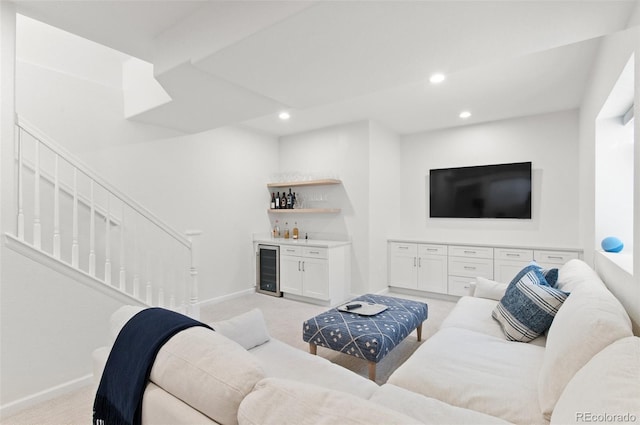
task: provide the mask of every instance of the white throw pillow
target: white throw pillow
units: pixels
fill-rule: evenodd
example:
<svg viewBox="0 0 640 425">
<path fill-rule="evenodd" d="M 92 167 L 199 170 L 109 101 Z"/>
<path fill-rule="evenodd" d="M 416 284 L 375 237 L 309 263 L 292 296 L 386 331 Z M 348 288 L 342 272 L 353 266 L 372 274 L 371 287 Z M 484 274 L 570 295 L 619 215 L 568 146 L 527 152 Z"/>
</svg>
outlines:
<svg viewBox="0 0 640 425">
<path fill-rule="evenodd" d="M 268 342 L 270 338 L 262 312 L 257 308 L 234 317 L 227 320 L 209 323 L 212 328 L 223 335 L 239 344 L 247 350 Z"/>
<path fill-rule="evenodd" d="M 595 271 L 583 261 L 578 259 L 572 259 L 563 265 L 559 270 L 557 285 L 557 288 L 566 292 L 572 292 L 576 287 L 584 285 L 598 287 L 607 289 L 606 287 Z"/>
<path fill-rule="evenodd" d="M 596 354 L 615 341 L 632 335 L 630 319 L 620 302 L 605 288 L 597 285 L 580 284 L 575 287 L 555 317 L 548 332 L 545 354 L 539 376 L 538 387 L 539 403 L 544 416 L 548 421 L 557 401 L 568 383 L 579 370 Z"/>
<path fill-rule="evenodd" d="M 255 357 L 238 344 L 219 333 L 203 327 L 193 327 L 180 332 L 171 338 L 159 351 L 150 374 L 150 381 L 222 425 L 236 424 L 239 404 L 250 393 L 257 382 L 264 378 L 265 374 Z"/>
<path fill-rule="evenodd" d="M 339 424 L 343 425 L 400 424 L 418 424 L 422 422 L 398 412 L 394 411 L 353 395 L 300 382 L 276 378 L 267 378 L 257 384 L 254 391 L 243 400 L 238 411 L 238 421 L 240 425 L 296 425 Z"/>
<path fill-rule="evenodd" d="M 551 418 L 551 424 L 618 423 L 633 423 L 640 419 L 640 337 L 628 337 L 615 342 L 597 354 L 581 369 L 577 373 L 567 385 L 556 405 Z"/>
<path fill-rule="evenodd" d="M 508 286 L 508 284 L 498 282 L 481 277 L 477 277 L 475 291 L 473 296 L 479 298 L 484 298 L 493 300 L 500 301 L 504 295 Z"/>
</svg>

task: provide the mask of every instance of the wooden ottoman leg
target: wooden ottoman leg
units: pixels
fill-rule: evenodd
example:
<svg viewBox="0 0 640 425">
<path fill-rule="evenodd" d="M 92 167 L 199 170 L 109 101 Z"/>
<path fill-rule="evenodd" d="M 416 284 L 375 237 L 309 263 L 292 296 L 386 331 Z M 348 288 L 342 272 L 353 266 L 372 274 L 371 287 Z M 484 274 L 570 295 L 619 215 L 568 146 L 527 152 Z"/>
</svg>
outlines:
<svg viewBox="0 0 640 425">
<path fill-rule="evenodd" d="M 312 355 L 316 355 L 317 353 L 317 345 L 311 342 L 309 342 L 309 350 Z"/>
<path fill-rule="evenodd" d="M 369 365 L 369 378 L 371 381 L 375 381 L 376 377 L 376 363 L 372 361 L 368 361 Z"/>
<path fill-rule="evenodd" d="M 417 334 L 417 341 L 421 341 L 422 335 L 422 323 L 416 328 Z"/>
</svg>

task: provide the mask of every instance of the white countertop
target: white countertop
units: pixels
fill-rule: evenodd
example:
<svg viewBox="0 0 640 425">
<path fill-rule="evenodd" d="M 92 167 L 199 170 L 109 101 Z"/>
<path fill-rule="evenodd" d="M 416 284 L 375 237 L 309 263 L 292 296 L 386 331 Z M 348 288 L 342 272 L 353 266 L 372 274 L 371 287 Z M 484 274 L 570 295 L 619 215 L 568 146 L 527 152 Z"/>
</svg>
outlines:
<svg viewBox="0 0 640 425">
<path fill-rule="evenodd" d="M 574 246 L 547 246 L 532 244 L 525 244 L 519 245 L 511 244 L 489 243 L 460 242 L 422 239 L 413 237 L 395 237 L 386 239 L 388 242 L 411 243 L 460 246 L 481 246 L 497 248 L 501 248 L 542 250 L 565 251 L 570 251 L 583 252 L 582 248 Z"/>
<path fill-rule="evenodd" d="M 351 241 L 340 240 L 304 239 L 297 239 L 299 240 L 280 238 L 275 238 L 268 236 L 254 236 L 253 241 L 257 243 L 275 245 L 294 245 L 298 246 L 321 247 L 330 248 L 348 245 L 350 245 Z"/>
</svg>

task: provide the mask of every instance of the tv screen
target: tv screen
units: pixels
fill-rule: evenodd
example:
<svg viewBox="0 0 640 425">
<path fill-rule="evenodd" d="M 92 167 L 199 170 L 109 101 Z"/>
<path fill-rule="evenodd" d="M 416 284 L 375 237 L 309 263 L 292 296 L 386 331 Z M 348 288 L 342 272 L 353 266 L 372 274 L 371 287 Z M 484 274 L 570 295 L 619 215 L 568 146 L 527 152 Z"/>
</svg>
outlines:
<svg viewBox="0 0 640 425">
<path fill-rule="evenodd" d="M 531 162 L 452 168 L 430 170 L 430 217 L 435 218 L 508 218 L 531 219 Z"/>
</svg>

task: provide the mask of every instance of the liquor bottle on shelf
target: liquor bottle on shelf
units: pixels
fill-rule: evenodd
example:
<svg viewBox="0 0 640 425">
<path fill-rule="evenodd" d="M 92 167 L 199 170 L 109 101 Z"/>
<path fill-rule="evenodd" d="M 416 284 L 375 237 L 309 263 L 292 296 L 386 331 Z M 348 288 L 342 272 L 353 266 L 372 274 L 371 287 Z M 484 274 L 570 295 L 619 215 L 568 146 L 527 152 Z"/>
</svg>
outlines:
<svg viewBox="0 0 640 425">
<path fill-rule="evenodd" d="M 294 225 L 292 233 L 292 237 L 295 241 L 296 240 L 299 238 L 299 230 L 297 226 L 297 222 L 294 222 Z"/>
<path fill-rule="evenodd" d="M 273 237 L 275 238 L 279 238 L 280 236 L 280 229 L 278 224 L 278 220 L 276 220 L 275 223 L 273 230 Z"/>
<path fill-rule="evenodd" d="M 275 209 L 275 201 L 276 203 L 275 197 L 275 193 L 272 192 L 271 194 L 271 198 L 270 207 L 271 209 Z"/>
<path fill-rule="evenodd" d="M 286 196 L 284 190 L 280 198 L 280 207 L 281 209 L 285 209 L 286 207 Z"/>
<path fill-rule="evenodd" d="M 292 196 L 292 205 L 291 207 L 292 209 L 296 208 L 296 200 L 297 202 L 295 191 Z"/>
<path fill-rule="evenodd" d="M 291 190 L 291 188 L 289 188 L 289 192 L 286 197 L 287 203 L 286 208 L 288 209 L 292 209 L 293 207 L 293 196 Z"/>
<path fill-rule="evenodd" d="M 280 207 L 280 194 L 278 191 L 277 194 L 275 198 L 275 209 L 279 209 Z"/>
<path fill-rule="evenodd" d="M 289 239 L 290 235 L 288 226 L 288 222 L 285 222 L 284 234 L 284 238 L 287 239 Z"/>
</svg>

